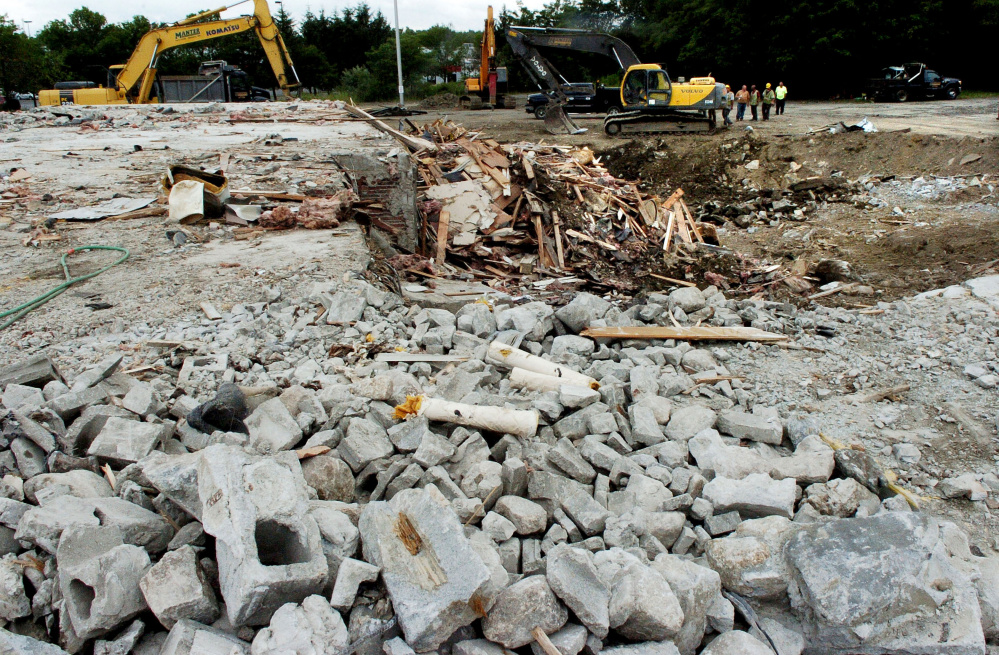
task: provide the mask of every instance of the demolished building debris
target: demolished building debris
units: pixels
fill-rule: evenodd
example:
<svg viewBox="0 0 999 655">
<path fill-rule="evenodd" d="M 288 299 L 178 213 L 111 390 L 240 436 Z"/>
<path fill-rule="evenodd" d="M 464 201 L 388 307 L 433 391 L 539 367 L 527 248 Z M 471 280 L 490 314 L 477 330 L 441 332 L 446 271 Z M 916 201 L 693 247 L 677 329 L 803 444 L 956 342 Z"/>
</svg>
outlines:
<svg viewBox="0 0 999 655">
<path fill-rule="evenodd" d="M 301 269 L 230 303 L 157 323 L 139 322 L 39 348 L 0 367 L 0 650 L 22 653 L 412 654 L 495 655 L 529 646 L 535 655 L 684 655 L 864 653 L 982 654 L 999 636 L 999 557 L 993 535 L 966 532 L 939 498 L 984 515 L 997 508 L 995 473 L 929 461 L 943 440 L 994 453 L 995 436 L 971 403 L 995 389 L 996 278 L 982 278 L 918 298 L 848 309 L 753 298 L 746 290 L 781 278 L 783 268 L 743 261 L 729 288 L 667 276 L 637 295 L 590 268 L 718 254 L 708 242 L 704 208 L 689 207 L 679 189 L 664 199 L 609 174 L 589 150 L 534 144 L 502 145 L 442 120 L 410 136 L 422 185 L 411 232 L 398 228 L 400 283 L 363 275 L 323 276 Z M 276 201 L 257 222 L 300 228 L 313 202 L 357 209 L 377 229 L 381 209 L 357 181 L 337 174 L 320 196 Z M 438 303 L 404 287 L 448 279 L 485 282 L 485 288 Z M 960 389 L 970 399 L 945 405 L 919 391 L 918 378 Z M 909 429 L 913 410 L 936 411 L 937 432 Z M 955 328 L 944 337 L 926 328 L 927 317 Z M 885 352 L 857 355 L 857 343 L 876 341 Z"/>
</svg>

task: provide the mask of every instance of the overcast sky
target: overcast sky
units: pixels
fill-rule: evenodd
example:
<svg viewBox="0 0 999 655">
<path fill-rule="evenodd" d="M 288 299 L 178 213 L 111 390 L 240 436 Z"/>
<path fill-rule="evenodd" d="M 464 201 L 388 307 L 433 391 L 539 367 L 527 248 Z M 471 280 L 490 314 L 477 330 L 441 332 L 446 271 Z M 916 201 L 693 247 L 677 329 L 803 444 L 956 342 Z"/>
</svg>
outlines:
<svg viewBox="0 0 999 655">
<path fill-rule="evenodd" d="M 49 21 L 66 17 L 71 11 L 81 6 L 86 6 L 105 15 L 112 23 L 130 19 L 134 15 L 141 14 L 156 22 L 173 22 L 199 10 L 213 9 L 226 4 L 226 0 L 132 0 L 126 2 L 120 0 L 0 0 L 0 12 L 34 34 Z M 437 24 L 447 24 L 458 30 L 481 29 L 489 0 L 399 0 L 400 26 L 421 29 Z M 284 0 L 285 10 L 298 20 L 310 9 L 316 14 L 323 8 L 328 14 L 343 7 L 357 4 L 354 0 L 338 2 L 329 0 Z M 392 0 L 368 0 L 369 5 L 382 11 L 390 22 L 394 21 Z M 244 13 L 250 13 L 252 5 L 248 2 L 225 12 L 224 17 L 237 16 Z M 533 9 L 542 7 L 545 0 L 522 0 L 526 6 Z M 496 15 L 504 4 L 502 0 L 493 2 Z M 272 12 L 277 13 L 278 7 L 274 0 L 270 0 Z M 516 0 L 507 0 L 506 4 L 511 8 L 516 7 Z M 32 21 L 26 27 L 23 21 Z"/>
</svg>

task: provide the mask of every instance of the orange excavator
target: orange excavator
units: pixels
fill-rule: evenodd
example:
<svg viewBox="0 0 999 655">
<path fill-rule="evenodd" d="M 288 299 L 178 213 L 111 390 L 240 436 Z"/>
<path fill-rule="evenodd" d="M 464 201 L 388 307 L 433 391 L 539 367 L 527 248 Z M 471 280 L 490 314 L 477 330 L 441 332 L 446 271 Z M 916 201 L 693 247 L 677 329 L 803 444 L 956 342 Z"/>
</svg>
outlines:
<svg viewBox="0 0 999 655">
<path fill-rule="evenodd" d="M 252 15 L 229 19 L 211 19 L 216 15 L 234 5 L 200 13 L 168 26 L 151 30 L 142 37 L 126 64 L 110 67 L 116 76 L 114 86 L 91 88 L 85 86 L 40 91 L 40 105 L 58 105 L 69 102 L 80 105 L 143 104 L 158 102 L 153 93 L 159 57 L 166 50 L 183 45 L 229 36 L 253 30 L 257 35 L 280 86 L 287 96 L 300 84 L 289 53 L 271 14 L 266 0 L 253 0 L 254 10 Z M 249 0 L 241 0 L 237 5 Z"/>
<path fill-rule="evenodd" d="M 508 84 L 507 67 L 496 67 L 496 51 L 495 24 L 493 14 L 493 7 L 489 5 L 481 43 L 479 76 L 465 78 L 465 93 L 460 100 L 462 107 L 472 109 L 516 108 L 515 98 L 508 94 Z"/>
</svg>

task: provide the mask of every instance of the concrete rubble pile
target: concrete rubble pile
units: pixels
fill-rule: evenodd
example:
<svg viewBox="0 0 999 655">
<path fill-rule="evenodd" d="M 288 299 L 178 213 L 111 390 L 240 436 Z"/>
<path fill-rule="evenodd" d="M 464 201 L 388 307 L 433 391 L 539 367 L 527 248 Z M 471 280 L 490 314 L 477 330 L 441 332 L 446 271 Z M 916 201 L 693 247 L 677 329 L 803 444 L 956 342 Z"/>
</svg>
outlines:
<svg viewBox="0 0 999 655">
<path fill-rule="evenodd" d="M 592 340 L 578 335 L 584 328 L 700 323 L 794 333 L 813 328 L 817 314 L 774 303 L 727 300 L 715 287 L 653 294 L 628 309 L 586 292 L 557 309 L 543 303 L 474 302 L 456 311 L 413 305 L 357 279 L 318 285 L 309 296 L 235 305 L 216 323 L 182 322 L 156 338 L 160 354 L 143 376 L 126 372 L 120 349 L 84 370 L 61 370 L 44 354 L 0 368 L 2 435 L 0 498 L 1 651 L 7 653 L 280 654 L 496 655 L 530 646 L 535 655 L 705 655 L 832 653 L 985 654 L 986 640 L 999 638 L 999 557 L 985 557 L 956 525 L 912 508 L 874 455 L 825 439 L 815 421 L 780 415 L 728 368 L 734 353 L 761 346 L 694 347 L 679 341 Z M 963 494 L 988 493 L 974 479 L 947 482 Z"/>
</svg>

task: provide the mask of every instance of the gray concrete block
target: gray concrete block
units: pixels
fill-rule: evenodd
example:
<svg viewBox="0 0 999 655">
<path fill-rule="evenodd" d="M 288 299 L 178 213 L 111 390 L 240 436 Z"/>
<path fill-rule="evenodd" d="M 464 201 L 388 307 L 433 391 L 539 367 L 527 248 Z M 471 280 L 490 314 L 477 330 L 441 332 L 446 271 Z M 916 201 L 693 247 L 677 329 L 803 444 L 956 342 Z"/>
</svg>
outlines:
<svg viewBox="0 0 999 655">
<path fill-rule="evenodd" d="M 472 548 L 455 513 L 440 497 L 421 490 L 404 490 L 390 501 L 369 503 L 363 510 L 359 524 L 366 561 L 382 568 L 382 576 L 407 642 L 420 652 L 435 649 L 459 628 L 470 624 L 480 616 L 473 606 L 478 602 L 480 611 L 488 600 L 480 596 L 490 579 L 489 571 Z"/>
<path fill-rule="evenodd" d="M 518 648 L 534 641 L 534 637 L 530 631 L 539 626 L 546 634 L 555 632 L 564 626 L 568 619 L 568 611 L 552 591 L 543 575 L 535 575 L 523 579 L 507 588 L 498 595 L 487 616 L 482 619 L 483 636 L 508 648 Z"/>
<path fill-rule="evenodd" d="M 69 528 L 61 537 L 56 555 L 59 568 L 59 588 L 64 600 L 64 608 L 76 637 L 85 640 L 106 634 L 133 618 L 148 607 L 139 588 L 139 582 L 150 567 L 149 555 L 140 547 L 122 544 L 120 532 L 113 528 L 97 527 Z"/>
<path fill-rule="evenodd" d="M 156 424 L 130 420 L 110 416 L 87 450 L 86 454 L 117 463 L 134 463 L 147 456 L 159 442 L 169 437 L 173 430 L 174 423 Z"/>
<path fill-rule="evenodd" d="M 233 447 L 214 445 L 204 450 L 198 468 L 198 490 L 202 505 L 202 523 L 206 532 L 215 537 L 221 589 L 230 622 L 235 626 L 266 624 L 278 607 L 288 602 L 297 602 L 321 590 L 327 581 L 328 565 L 321 546 L 319 527 L 309 514 L 308 493 L 296 455 L 286 451 L 272 457 L 253 457 Z"/>
<path fill-rule="evenodd" d="M 145 575 L 140 582 L 140 588 L 149 607 L 163 626 L 170 629 L 181 619 L 189 619 L 203 623 L 210 624 L 218 618 L 220 612 L 216 597 L 199 563 L 194 549 L 188 545 L 165 554 Z"/>
<path fill-rule="evenodd" d="M 302 439 L 304 433 L 284 403 L 281 398 L 271 398 L 257 407 L 244 421 L 250 435 L 250 443 L 253 450 L 260 454 L 269 454 L 292 448 Z"/>
<path fill-rule="evenodd" d="M 135 504 L 119 498 L 95 498 L 88 501 L 94 506 L 94 512 L 103 526 L 113 526 L 118 528 L 121 532 L 124 543 L 139 546 L 154 554 L 165 551 L 175 532 L 172 526 L 160 515 Z"/>
<path fill-rule="evenodd" d="M 325 599 L 316 594 L 303 600 L 301 605 L 290 603 L 284 605 L 275 612 L 269 626 L 260 630 L 254 638 L 251 649 L 251 655 L 293 654 L 326 655 L 337 655 L 346 651 L 349 641 L 349 634 L 342 618 Z"/>
<path fill-rule="evenodd" d="M 360 584 L 367 582 L 375 582 L 380 572 L 380 568 L 359 560 L 348 558 L 341 562 L 336 576 L 336 580 L 330 600 L 330 606 L 342 611 L 349 611 L 354 603 Z"/>
<path fill-rule="evenodd" d="M 394 451 L 393 447 L 387 436 L 385 429 L 376 423 L 367 419 L 353 418 L 348 425 L 346 435 L 338 447 L 339 455 L 351 468 L 355 473 L 359 472 L 372 461 L 391 456 Z"/>
<path fill-rule="evenodd" d="M 179 621 L 174 625 L 162 646 L 159 655 L 250 655 L 250 649 L 248 644 L 222 630 L 193 621 L 184 619 Z"/>
</svg>

